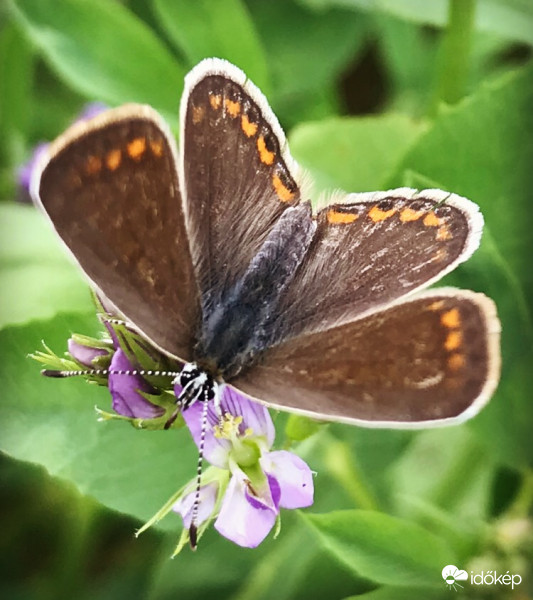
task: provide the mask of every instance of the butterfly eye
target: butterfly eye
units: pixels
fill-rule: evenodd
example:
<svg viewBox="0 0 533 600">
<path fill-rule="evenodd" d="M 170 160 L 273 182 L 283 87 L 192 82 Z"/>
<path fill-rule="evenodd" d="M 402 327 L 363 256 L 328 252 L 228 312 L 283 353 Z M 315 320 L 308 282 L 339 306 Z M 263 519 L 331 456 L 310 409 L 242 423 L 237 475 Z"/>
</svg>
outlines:
<svg viewBox="0 0 533 600">
<path fill-rule="evenodd" d="M 200 376 L 201 372 L 196 366 L 191 364 L 188 364 L 183 367 L 179 377 L 180 386 L 184 387 L 190 382 Z"/>
</svg>

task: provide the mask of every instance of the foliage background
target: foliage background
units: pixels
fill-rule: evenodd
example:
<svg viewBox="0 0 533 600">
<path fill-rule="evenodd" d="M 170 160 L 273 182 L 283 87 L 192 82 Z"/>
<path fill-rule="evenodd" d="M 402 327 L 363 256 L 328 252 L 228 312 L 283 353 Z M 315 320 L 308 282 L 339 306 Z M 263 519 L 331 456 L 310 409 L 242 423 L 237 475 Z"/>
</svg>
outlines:
<svg viewBox="0 0 533 600">
<path fill-rule="evenodd" d="M 362 597 L 367 600 L 448 598 L 440 572 L 449 563 L 473 571 L 521 572 L 525 579 L 519 590 L 466 587 L 457 597 L 531 598 L 531 507 L 533 500 L 532 308 L 531 217 L 533 150 L 533 5 L 530 0 L 375 0 L 129 0 L 12 0 L 0 6 L 0 241 L 0 325 L 1 351 L 0 454 L 2 530 L 0 538 L 0 596 L 7 598 L 151 598 L 305 599 Z M 85 284 L 39 214 L 20 202 L 26 194 L 17 185 L 16 171 L 38 140 L 51 140 L 65 128 L 89 99 L 116 105 L 130 101 L 151 103 L 177 129 L 177 110 L 185 73 L 201 58 L 223 56 L 241 67 L 263 90 L 288 133 L 293 155 L 315 176 L 318 190 L 332 187 L 361 191 L 402 186 L 443 188 L 468 197 L 480 205 L 487 223 L 481 248 L 469 262 L 447 277 L 445 283 L 483 291 L 495 299 L 502 322 L 503 379 L 492 401 L 476 420 L 459 427 L 418 432 L 378 431 L 330 425 L 295 447 L 317 473 L 315 506 L 301 514 L 284 514 L 281 536 L 254 550 L 240 549 L 211 531 L 195 555 L 187 551 L 169 561 L 180 521 L 172 516 L 137 540 L 131 535 L 194 471 L 195 451 L 185 432 L 140 432 L 120 423 L 97 424 L 93 406 L 108 407 L 106 390 L 85 387 L 80 381 L 45 381 L 27 356 L 44 340 L 60 353 L 72 331 L 93 334 L 97 326 Z M 285 415 L 276 416 L 279 443 L 283 443 Z"/>
</svg>

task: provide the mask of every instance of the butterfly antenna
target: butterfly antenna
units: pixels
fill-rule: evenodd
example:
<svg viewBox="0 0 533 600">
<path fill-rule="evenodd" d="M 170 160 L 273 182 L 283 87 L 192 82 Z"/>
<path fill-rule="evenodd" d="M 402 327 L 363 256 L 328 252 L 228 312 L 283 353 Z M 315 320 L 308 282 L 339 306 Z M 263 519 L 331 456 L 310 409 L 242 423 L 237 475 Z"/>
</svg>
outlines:
<svg viewBox="0 0 533 600">
<path fill-rule="evenodd" d="M 48 377 L 61 378 L 92 375 L 105 377 L 111 375 L 147 376 L 175 377 L 179 375 L 179 372 L 169 371 L 150 370 L 136 369 L 128 370 L 106 369 L 67 370 L 42 369 L 41 374 Z"/>
<path fill-rule="evenodd" d="M 201 430 L 197 468 L 196 486 L 192 514 L 191 523 L 189 529 L 189 537 L 191 548 L 196 551 L 198 538 L 197 537 L 198 525 L 197 526 L 200 499 L 201 481 L 203 466 L 205 439 L 207 428 L 207 421 L 209 401 L 205 398 L 203 402 L 201 420 Z"/>
</svg>

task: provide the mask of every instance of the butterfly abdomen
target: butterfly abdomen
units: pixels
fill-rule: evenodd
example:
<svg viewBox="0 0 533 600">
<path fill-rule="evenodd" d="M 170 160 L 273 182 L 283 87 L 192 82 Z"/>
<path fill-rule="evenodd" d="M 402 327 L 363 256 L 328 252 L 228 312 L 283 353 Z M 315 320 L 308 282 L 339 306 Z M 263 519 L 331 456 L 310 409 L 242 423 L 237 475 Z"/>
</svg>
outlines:
<svg viewBox="0 0 533 600">
<path fill-rule="evenodd" d="M 212 308 L 204 309 L 204 317 L 200 342 L 197 347 L 197 360 L 199 364 L 216 365 L 216 370 L 226 381 L 250 365 L 261 351 L 269 345 L 272 316 L 281 294 L 293 278 L 309 247 L 317 225 L 312 217 L 309 202 L 297 206 L 288 208 L 274 227 L 243 275 Z"/>
</svg>

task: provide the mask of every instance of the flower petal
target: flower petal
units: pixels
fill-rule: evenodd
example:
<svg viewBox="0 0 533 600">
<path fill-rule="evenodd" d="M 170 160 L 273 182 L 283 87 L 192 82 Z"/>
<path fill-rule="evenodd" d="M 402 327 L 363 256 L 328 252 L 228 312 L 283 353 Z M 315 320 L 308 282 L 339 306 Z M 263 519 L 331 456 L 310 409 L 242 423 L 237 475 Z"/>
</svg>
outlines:
<svg viewBox="0 0 533 600">
<path fill-rule="evenodd" d="M 220 512 L 215 524 L 215 528 L 222 535 L 240 546 L 251 548 L 258 546 L 266 537 L 275 523 L 278 511 L 258 502 L 256 496 L 253 506 L 248 499 L 246 479 L 236 472 L 231 479 L 225 494 Z"/>
<path fill-rule="evenodd" d="M 130 418 L 152 418 L 160 416 L 164 413 L 164 409 L 151 403 L 142 396 L 138 391 L 152 393 L 153 389 L 142 377 L 135 375 L 125 375 L 114 373 L 110 373 L 108 380 L 108 385 L 112 398 L 112 404 L 113 408 L 117 413 Z M 114 354 L 110 366 L 110 371 L 115 371 L 132 370 L 133 366 L 123 351 L 119 348 Z"/>
<path fill-rule="evenodd" d="M 30 158 L 19 168 L 17 177 L 19 186 L 23 187 L 28 193 L 30 188 L 32 178 L 41 159 L 47 151 L 50 144 L 47 142 L 39 142 L 35 147 Z"/>
<path fill-rule="evenodd" d="M 208 408 L 208 425 L 205 433 L 204 444 L 204 458 L 211 464 L 223 469 L 228 469 L 228 458 L 231 448 L 230 440 L 215 438 L 213 427 L 218 424 L 219 418 L 215 411 L 213 402 L 210 400 Z M 197 447 L 200 447 L 202 424 L 202 417 L 203 403 L 198 401 L 183 411 L 183 417 Z M 177 397 L 181 390 L 180 386 L 175 386 L 175 390 Z"/>
<path fill-rule="evenodd" d="M 235 416 L 242 416 L 243 420 L 239 427 L 239 432 L 244 436 L 247 429 L 251 429 L 254 437 L 264 437 L 269 447 L 273 444 L 275 433 L 275 429 L 268 410 L 264 407 L 251 401 L 229 386 L 225 386 L 221 388 L 220 413 L 229 413 Z M 224 469 L 228 469 L 228 457 L 233 445 L 229 440 L 215 437 L 213 428 L 220 423 L 220 416 L 215 409 L 214 401 L 210 401 L 207 414 L 208 428 L 205 433 L 204 446 L 204 456 L 211 464 Z M 198 401 L 183 411 L 183 417 L 197 446 L 199 447 L 202 433 L 202 402 Z M 174 389 L 177 398 L 182 390 L 180 385 L 176 384 Z"/>
<path fill-rule="evenodd" d="M 279 503 L 281 507 L 289 509 L 300 508 L 306 507 L 312 505 L 313 501 L 314 489 L 312 472 L 306 463 L 299 456 L 287 451 L 273 451 L 262 456 L 259 461 L 262 468 L 268 476 L 273 476 L 279 484 L 281 492 L 281 497 Z"/>
<path fill-rule="evenodd" d="M 221 408 L 223 412 L 228 412 L 234 415 L 239 415 L 243 417 L 243 422 L 240 429 L 243 434 L 246 429 L 251 429 L 254 436 L 263 436 L 267 439 L 268 448 L 270 448 L 274 442 L 275 436 L 275 428 L 268 410 L 260 404 L 249 399 L 234 388 L 226 384 L 223 389 L 221 401 Z"/>
<path fill-rule="evenodd" d="M 77 362 L 90 368 L 94 366 L 92 361 L 99 356 L 103 356 L 109 354 L 109 351 L 103 348 L 98 348 L 82 345 L 70 338 L 68 341 L 68 352 Z"/>
<path fill-rule="evenodd" d="M 199 526 L 210 517 L 215 507 L 218 489 L 218 483 L 214 481 L 200 487 L 197 521 L 196 525 Z M 196 492 L 193 491 L 182 498 L 175 503 L 172 510 L 180 514 L 183 520 L 183 524 L 186 529 L 190 528 L 192 520 L 192 516 Z"/>
<path fill-rule="evenodd" d="M 100 114 L 110 108 L 102 102 L 95 101 L 85 104 L 81 112 L 76 118 L 74 122 L 76 123 L 89 120 Z"/>
</svg>

